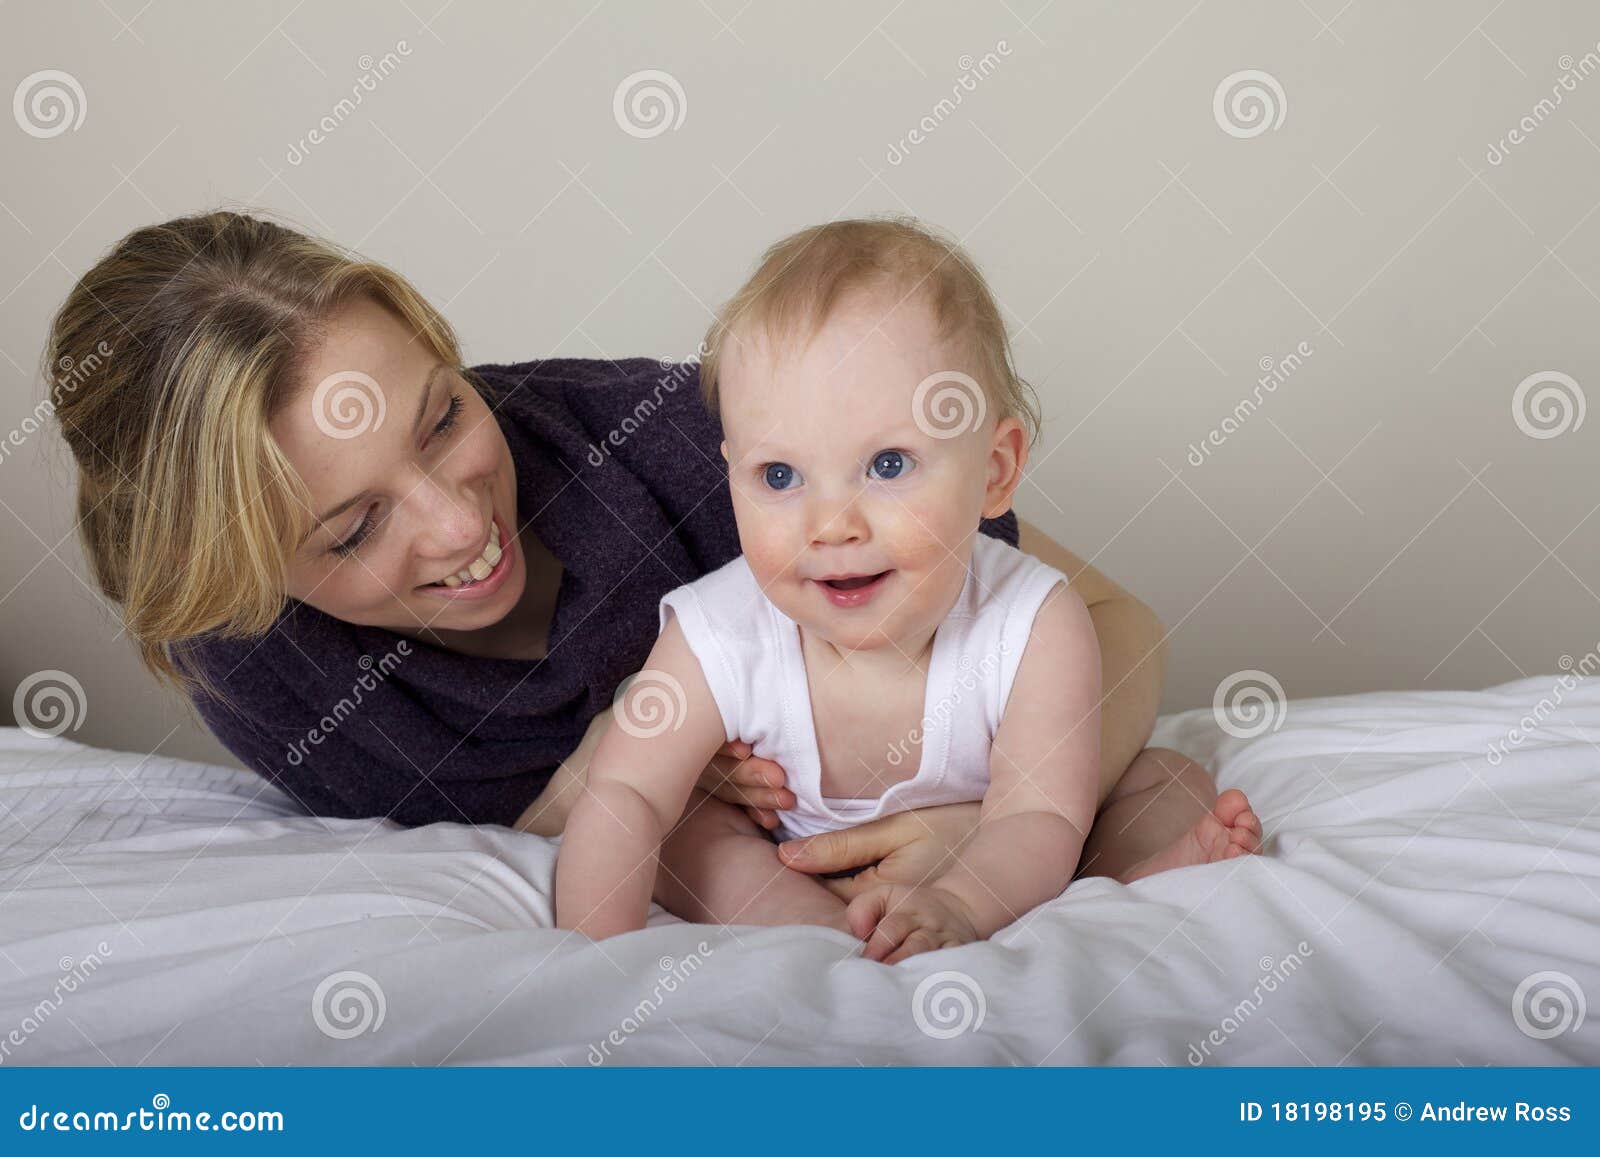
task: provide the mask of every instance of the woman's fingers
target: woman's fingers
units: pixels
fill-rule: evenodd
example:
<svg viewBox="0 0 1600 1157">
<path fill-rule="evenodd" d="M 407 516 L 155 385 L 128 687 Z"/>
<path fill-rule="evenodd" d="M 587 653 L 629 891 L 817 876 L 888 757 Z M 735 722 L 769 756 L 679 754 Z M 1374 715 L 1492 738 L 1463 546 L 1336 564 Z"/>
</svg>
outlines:
<svg viewBox="0 0 1600 1157">
<path fill-rule="evenodd" d="M 742 741 L 736 741 L 724 745 L 713 759 L 714 763 L 723 769 L 728 778 L 739 784 L 752 787 L 761 786 L 779 788 L 785 786 L 786 778 L 783 768 L 775 762 L 752 755 L 750 745 Z"/>
<path fill-rule="evenodd" d="M 775 811 L 747 806 L 745 810 L 752 820 L 764 829 L 771 830 L 776 828 L 778 824 L 778 817 Z"/>
<path fill-rule="evenodd" d="M 779 844 L 779 852 L 786 866 L 809 873 L 836 871 L 876 863 L 908 841 L 901 822 L 908 813 L 897 813 L 851 828 L 844 828 Z"/>
<path fill-rule="evenodd" d="M 791 809 L 795 806 L 795 795 L 784 786 L 784 774 L 781 767 L 772 761 L 756 758 L 741 758 L 729 751 L 749 745 L 727 744 L 709 763 L 698 780 L 698 786 L 720 799 L 738 805 L 771 811 Z"/>
<path fill-rule="evenodd" d="M 876 866 L 861 870 L 853 876 L 818 880 L 834 894 L 847 903 L 854 900 L 860 894 L 882 882 Z"/>
</svg>

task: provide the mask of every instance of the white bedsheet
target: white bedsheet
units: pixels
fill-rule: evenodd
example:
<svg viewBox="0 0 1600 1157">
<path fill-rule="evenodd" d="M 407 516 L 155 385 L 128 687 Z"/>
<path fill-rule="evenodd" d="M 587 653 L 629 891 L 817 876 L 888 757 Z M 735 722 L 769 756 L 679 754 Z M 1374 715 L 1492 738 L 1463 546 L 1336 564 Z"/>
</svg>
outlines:
<svg viewBox="0 0 1600 1157">
<path fill-rule="evenodd" d="M 1600 1062 L 1600 1024 L 1578 1008 L 1600 989 L 1600 682 L 1587 680 L 1497 765 L 1485 757 L 1558 682 L 1542 675 L 1481 692 L 1377 693 L 1291 702 L 1282 729 L 1246 741 L 1223 734 L 1207 708 L 1162 718 L 1153 741 L 1188 752 L 1249 793 L 1268 830 L 1264 855 L 1163 874 L 1128 886 L 1087 879 L 991 940 L 885 967 L 856 957 L 848 937 L 817 928 L 694 927 L 656 910 L 649 930 L 594 946 L 548 928 L 555 843 L 503 829 L 306 818 L 253 775 L 189 762 L 122 754 L 0 729 L 0 1064 L 738 1063 L 1557 1064 Z"/>
</svg>

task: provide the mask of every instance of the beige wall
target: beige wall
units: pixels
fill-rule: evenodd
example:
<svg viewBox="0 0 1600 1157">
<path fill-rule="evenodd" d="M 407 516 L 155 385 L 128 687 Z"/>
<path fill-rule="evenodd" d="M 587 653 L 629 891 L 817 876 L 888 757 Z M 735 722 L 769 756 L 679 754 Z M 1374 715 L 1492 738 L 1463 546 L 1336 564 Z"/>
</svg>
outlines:
<svg viewBox="0 0 1600 1157">
<path fill-rule="evenodd" d="M 1525 434 L 1512 409 L 1519 382 L 1546 370 L 1570 375 L 1569 399 L 1600 391 L 1600 74 L 1600 13 L 1592 3 L 1379 3 L 919 4 L 465 4 L 118 4 L 86 2 L 0 8 L 0 96 L 44 68 L 69 72 L 85 94 L 82 125 L 44 138 L 0 117 L 0 430 L 22 440 L 0 460 L 0 717 L 20 680 L 45 667 L 73 673 L 89 702 L 79 739 L 109 747 L 223 758 L 140 671 L 112 613 L 92 596 L 70 528 L 71 476 L 58 441 L 27 430 L 45 322 L 76 276 L 113 240 L 140 224 L 217 204 L 271 210 L 401 269 L 447 310 L 475 359 L 685 353 L 765 244 L 791 229 L 836 215 L 907 209 L 964 237 L 1010 312 L 1022 367 L 1044 396 L 1047 424 L 1018 508 L 1148 601 L 1175 632 L 1167 711 L 1202 704 L 1229 673 L 1259 667 L 1295 697 L 1379 688 L 1481 687 L 1579 658 L 1600 640 L 1600 518 L 1593 518 L 1600 415 L 1549 439 Z M 612 110 L 619 83 L 645 68 L 669 72 L 684 92 L 682 124 L 648 139 L 624 132 Z M 1265 70 L 1282 88 L 1283 123 L 1251 137 L 1226 132 L 1213 107 L 1219 82 L 1244 69 Z M 1190 452 L 1255 390 L 1262 360 L 1282 361 L 1304 342 L 1312 352 L 1195 466 Z M 367 92 L 357 78 L 387 54 L 395 66 Z M 335 126 L 319 144 L 306 138 L 324 116 Z"/>
</svg>

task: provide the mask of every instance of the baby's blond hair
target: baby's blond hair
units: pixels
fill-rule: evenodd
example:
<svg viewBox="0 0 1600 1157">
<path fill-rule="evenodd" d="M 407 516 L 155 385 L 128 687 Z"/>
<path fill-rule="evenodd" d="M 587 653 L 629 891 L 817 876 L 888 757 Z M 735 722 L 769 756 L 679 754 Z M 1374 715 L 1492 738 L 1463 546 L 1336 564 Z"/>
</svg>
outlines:
<svg viewBox="0 0 1600 1157">
<path fill-rule="evenodd" d="M 798 231 L 770 246 L 754 274 L 721 309 L 705 336 L 700 371 L 701 390 L 708 406 L 716 410 L 719 403 L 718 375 L 734 330 L 810 341 L 849 293 L 885 287 L 907 299 L 917 294 L 931 306 L 940 338 L 965 342 L 987 402 L 1000 417 L 1014 417 L 1023 423 L 1030 444 L 1038 434 L 1040 418 L 1034 390 L 1016 373 L 1010 344 L 997 303 L 972 259 L 961 249 L 912 217 L 898 216 L 834 221 Z"/>
</svg>

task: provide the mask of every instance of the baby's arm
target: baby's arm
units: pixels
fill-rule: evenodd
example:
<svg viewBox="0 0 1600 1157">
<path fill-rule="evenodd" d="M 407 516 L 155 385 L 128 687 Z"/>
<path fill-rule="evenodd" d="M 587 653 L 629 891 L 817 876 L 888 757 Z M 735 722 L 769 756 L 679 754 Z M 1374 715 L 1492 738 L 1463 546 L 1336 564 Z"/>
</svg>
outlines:
<svg viewBox="0 0 1600 1157">
<path fill-rule="evenodd" d="M 582 795 L 572 810 L 558 855 L 555 882 L 557 927 L 574 929 L 597 940 L 644 927 L 655 883 L 660 844 L 679 817 L 701 769 L 727 738 L 720 710 L 675 615 L 660 633 L 644 668 L 612 709 L 615 717 L 595 748 Z"/>
<path fill-rule="evenodd" d="M 867 939 L 866 956 L 892 963 L 915 952 L 991 935 L 1032 908 L 1059 895 L 1071 881 L 1098 804 L 1101 678 L 1098 642 L 1085 602 L 1073 589 L 1058 582 L 1037 613 L 991 750 L 990 783 L 981 807 L 979 827 L 952 867 L 925 889 L 886 886 L 858 896 L 850 911 L 852 930 Z"/>
</svg>

